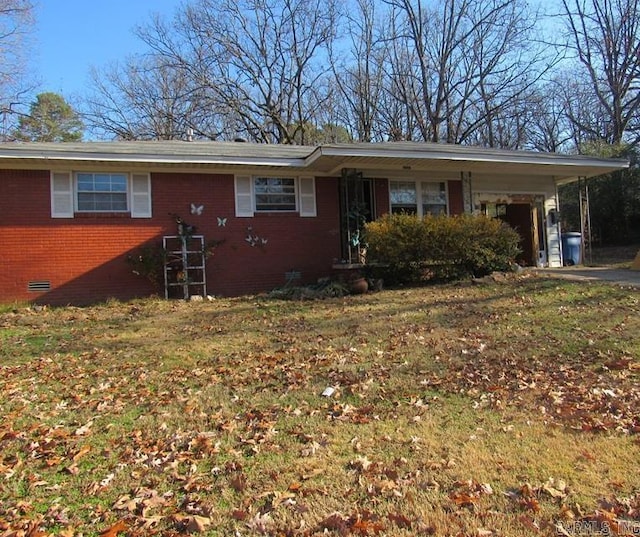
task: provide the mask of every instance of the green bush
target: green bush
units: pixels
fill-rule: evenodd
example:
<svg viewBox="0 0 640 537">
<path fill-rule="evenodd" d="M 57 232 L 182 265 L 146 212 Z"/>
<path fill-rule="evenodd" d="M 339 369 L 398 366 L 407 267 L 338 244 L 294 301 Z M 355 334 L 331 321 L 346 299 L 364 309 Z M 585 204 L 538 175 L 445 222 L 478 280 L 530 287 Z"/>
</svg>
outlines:
<svg viewBox="0 0 640 537">
<path fill-rule="evenodd" d="M 392 214 L 365 225 L 365 239 L 368 246 L 367 259 L 373 276 L 384 278 L 389 284 L 416 283 L 432 280 L 445 281 L 474 276 L 479 277 L 495 271 L 509 270 L 519 252 L 519 234 L 502 221 L 481 216 L 463 215 L 453 217 L 443 216 L 428 216 L 423 219 L 407 214 Z"/>
</svg>

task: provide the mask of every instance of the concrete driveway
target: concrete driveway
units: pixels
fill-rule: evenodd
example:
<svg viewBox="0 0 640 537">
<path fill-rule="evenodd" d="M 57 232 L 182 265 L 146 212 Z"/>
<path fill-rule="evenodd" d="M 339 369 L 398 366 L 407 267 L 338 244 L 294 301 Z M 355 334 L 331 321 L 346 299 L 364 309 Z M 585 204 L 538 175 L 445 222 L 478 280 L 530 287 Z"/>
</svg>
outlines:
<svg viewBox="0 0 640 537">
<path fill-rule="evenodd" d="M 626 269 L 606 267 L 598 267 L 570 266 L 572 267 L 533 269 L 536 273 L 556 278 L 567 279 L 578 281 L 596 281 L 609 282 L 624 286 L 640 288 L 640 271 Z"/>
</svg>

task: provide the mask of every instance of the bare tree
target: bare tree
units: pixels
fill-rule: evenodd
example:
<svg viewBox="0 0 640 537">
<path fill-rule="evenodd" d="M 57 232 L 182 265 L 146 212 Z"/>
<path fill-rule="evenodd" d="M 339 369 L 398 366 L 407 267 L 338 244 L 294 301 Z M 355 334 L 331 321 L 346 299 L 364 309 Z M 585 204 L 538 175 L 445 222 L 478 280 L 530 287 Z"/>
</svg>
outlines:
<svg viewBox="0 0 640 537">
<path fill-rule="evenodd" d="M 33 6 L 31 0 L 0 0 L 0 111 L 3 117 L 3 132 L 5 136 L 18 115 L 17 110 L 24 104 L 26 93 L 33 88 L 27 85 L 26 74 L 28 64 L 25 57 L 25 43 L 33 21 Z"/>
<path fill-rule="evenodd" d="M 640 103 L 640 2 L 636 0 L 561 0 L 569 32 L 568 47 L 583 68 L 586 80 L 597 103 L 598 112 L 603 114 L 600 124 L 592 122 L 593 118 L 585 117 L 572 111 L 571 119 L 584 132 L 598 131 L 598 136 L 610 143 L 616 144 L 626 140 L 635 143 L 640 140 L 640 131 L 637 119 Z"/>
<path fill-rule="evenodd" d="M 537 87 L 529 100 L 530 121 L 528 131 L 527 145 L 532 149 L 547 152 L 557 152 L 570 151 L 576 147 L 578 134 L 573 123 L 569 119 L 568 110 L 577 100 L 574 86 L 566 83 L 571 78 L 569 72 L 565 74 Z"/>
<path fill-rule="evenodd" d="M 456 127 L 455 141 L 463 141 L 476 130 L 480 130 L 487 146 L 493 147 L 520 148 L 526 144 L 532 91 L 553 61 L 549 54 L 541 50 L 532 37 L 532 32 L 538 15 L 530 13 L 525 4 L 517 1 L 477 2 L 470 7 L 470 25 L 472 34 L 470 56 L 467 60 L 467 72 L 470 73 L 467 96 L 471 106 L 466 106 L 468 112 L 460 116 L 461 122 Z"/>
<path fill-rule="evenodd" d="M 92 93 L 85 100 L 85 120 L 98 137 L 110 137 L 118 139 L 159 139 L 164 140 L 196 138 L 215 139 L 225 131 L 218 114 L 208 108 L 209 98 L 201 87 L 194 87 L 191 80 L 182 69 L 165 63 L 163 59 L 152 56 L 131 58 L 123 64 L 116 64 L 106 69 L 92 72 Z"/>
<path fill-rule="evenodd" d="M 292 143 L 297 140 L 306 143 L 305 130 L 326 98 L 324 78 L 330 69 L 325 51 L 334 37 L 337 13 L 335 0 L 201 0 L 191 5 L 185 5 L 170 25 L 158 18 L 148 27 L 140 31 L 140 36 L 169 65 L 187 74 L 193 86 L 206 91 L 210 110 L 225 117 L 224 125 L 234 126 L 235 132 L 226 134 L 231 137 L 243 135 L 260 142 Z"/>
<path fill-rule="evenodd" d="M 355 139 L 362 142 L 370 142 L 380 138 L 377 128 L 380 121 L 380 108 L 384 86 L 385 70 L 387 59 L 387 46 L 382 36 L 385 31 L 384 22 L 379 18 L 375 0 L 355 0 L 353 12 L 347 14 L 346 34 L 349 44 L 348 57 L 342 61 L 332 60 L 332 66 L 338 92 L 342 122 L 353 132 Z"/>
<path fill-rule="evenodd" d="M 544 71 L 543 56 L 536 44 L 529 39 L 536 17 L 529 13 L 521 0 L 446 0 L 440 3 L 428 3 L 421 0 L 384 0 L 392 9 L 394 34 L 392 40 L 392 68 L 388 86 L 391 93 L 403 101 L 409 110 L 416 133 L 408 135 L 435 142 L 443 141 L 454 143 L 483 139 L 487 145 L 501 145 L 495 130 L 499 127 L 495 122 L 509 116 L 504 111 L 519 104 Z M 483 136 L 478 136 L 477 130 L 484 130 Z"/>
</svg>

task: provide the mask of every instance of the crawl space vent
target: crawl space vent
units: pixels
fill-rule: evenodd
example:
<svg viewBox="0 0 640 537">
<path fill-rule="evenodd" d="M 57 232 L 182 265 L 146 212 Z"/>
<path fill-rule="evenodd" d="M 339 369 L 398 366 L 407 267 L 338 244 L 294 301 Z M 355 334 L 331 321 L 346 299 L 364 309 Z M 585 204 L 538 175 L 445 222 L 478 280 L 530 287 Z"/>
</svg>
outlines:
<svg viewBox="0 0 640 537">
<path fill-rule="evenodd" d="M 32 281 L 28 282 L 28 292 L 39 292 L 48 291 L 51 289 L 51 285 L 50 281 L 41 280 L 43 281 Z"/>
</svg>

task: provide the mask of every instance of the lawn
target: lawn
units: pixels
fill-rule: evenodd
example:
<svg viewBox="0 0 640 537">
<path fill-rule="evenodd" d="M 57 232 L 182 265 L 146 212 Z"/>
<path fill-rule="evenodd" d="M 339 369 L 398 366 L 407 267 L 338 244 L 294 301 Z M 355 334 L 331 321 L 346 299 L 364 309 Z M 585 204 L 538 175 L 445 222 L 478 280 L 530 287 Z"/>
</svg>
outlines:
<svg viewBox="0 0 640 537">
<path fill-rule="evenodd" d="M 209 535 L 468 536 L 580 535 L 631 534 L 640 524 L 640 291 L 613 286 L 557 281 L 525 273 L 493 281 L 395 290 L 321 301 L 283 301 L 258 296 L 196 303 L 152 299 L 79 308 L 4 307 L 0 312 L 0 537 L 84 536 Z"/>
</svg>

